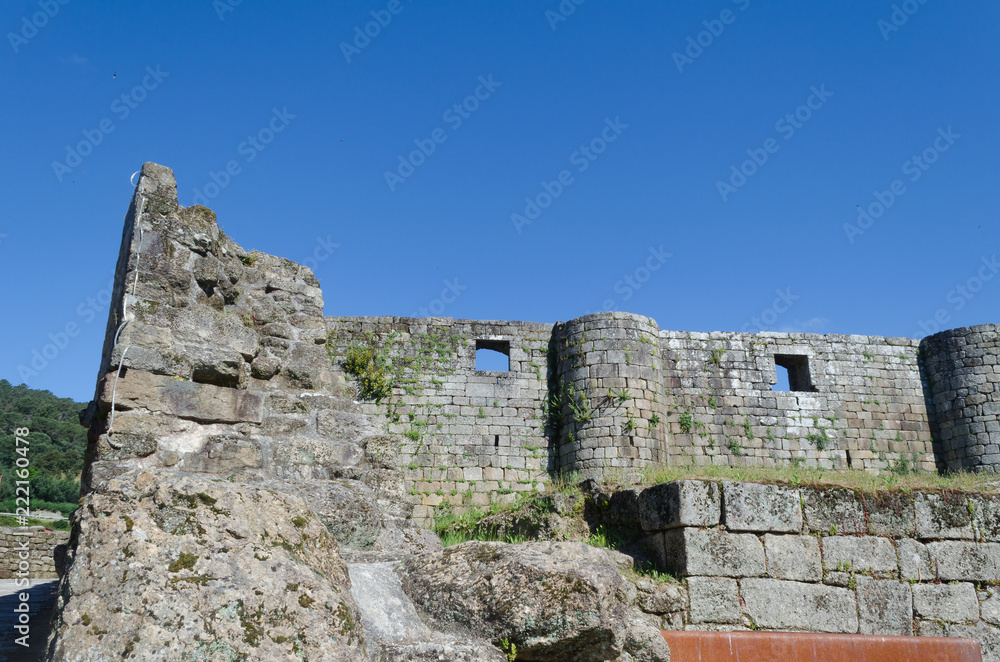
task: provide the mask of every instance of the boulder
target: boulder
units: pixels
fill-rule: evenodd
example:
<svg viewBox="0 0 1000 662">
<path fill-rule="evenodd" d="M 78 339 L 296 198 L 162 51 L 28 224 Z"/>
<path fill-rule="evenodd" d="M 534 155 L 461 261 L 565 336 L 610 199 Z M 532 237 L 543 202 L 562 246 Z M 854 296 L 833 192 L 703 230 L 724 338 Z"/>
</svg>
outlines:
<svg viewBox="0 0 1000 662">
<path fill-rule="evenodd" d="M 643 651 L 653 650 L 649 624 L 643 628 L 629 620 L 631 596 L 623 579 L 605 552 L 577 542 L 543 542 L 509 545 L 504 543 L 471 541 L 438 552 L 417 555 L 404 560 L 399 569 L 402 586 L 416 606 L 443 629 L 464 627 L 501 648 L 504 641 L 517 647 L 517 660 L 596 662 L 616 659 L 628 646 Z"/>
<path fill-rule="evenodd" d="M 207 476 L 162 469 L 133 469 L 113 477 L 83 499 L 77 512 L 68 571 L 60 587 L 59 608 L 44 660 L 104 660 L 128 658 L 148 660 L 208 659 L 274 660 L 303 656 L 311 660 L 363 660 L 368 657 L 357 608 L 350 594 L 348 574 L 335 541 L 300 498 Z"/>
</svg>

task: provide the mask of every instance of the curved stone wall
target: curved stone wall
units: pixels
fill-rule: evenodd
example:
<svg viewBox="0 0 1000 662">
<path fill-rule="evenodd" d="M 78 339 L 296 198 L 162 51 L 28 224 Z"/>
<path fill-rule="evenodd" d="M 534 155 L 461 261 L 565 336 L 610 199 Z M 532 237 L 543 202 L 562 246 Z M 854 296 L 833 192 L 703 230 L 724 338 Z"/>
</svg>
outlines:
<svg viewBox="0 0 1000 662">
<path fill-rule="evenodd" d="M 591 314 L 556 326 L 554 341 L 557 357 L 555 402 L 561 425 L 558 444 L 559 468 L 566 471 L 579 471 L 589 476 L 606 475 L 609 471 L 634 469 L 666 461 L 665 408 L 658 326 L 654 320 L 640 315 L 616 312 Z"/>
<path fill-rule="evenodd" d="M 921 361 L 930 401 L 931 423 L 934 439 L 941 445 L 937 450 L 939 461 L 948 469 L 1000 472 L 1000 325 L 987 324 L 944 331 L 924 339 L 920 345 Z"/>
</svg>

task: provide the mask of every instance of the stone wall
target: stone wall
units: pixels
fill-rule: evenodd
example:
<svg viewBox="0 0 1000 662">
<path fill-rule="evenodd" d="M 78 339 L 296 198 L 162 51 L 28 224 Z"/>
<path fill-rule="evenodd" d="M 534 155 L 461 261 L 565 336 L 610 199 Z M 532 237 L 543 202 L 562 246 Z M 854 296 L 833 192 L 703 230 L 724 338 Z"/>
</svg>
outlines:
<svg viewBox="0 0 1000 662">
<path fill-rule="evenodd" d="M 934 471 L 935 463 L 926 403 L 917 356 L 918 341 L 906 338 L 778 333 L 689 333 L 662 331 L 664 385 L 669 409 L 670 463 L 676 466 L 707 464 L 769 466 L 797 463 L 828 468 L 876 470 L 902 466 Z M 776 362 L 789 366 L 791 391 L 771 391 L 776 381 Z"/>
<path fill-rule="evenodd" d="M 659 330 L 654 319 L 627 313 L 596 313 L 557 325 L 554 341 L 558 361 L 555 369 L 562 423 L 558 443 L 558 467 L 596 477 L 608 471 L 624 471 L 667 462 L 667 442 L 663 423 L 666 413 L 659 342 Z"/>
<path fill-rule="evenodd" d="M 940 442 L 940 462 L 949 469 L 1000 472 L 1000 325 L 980 325 L 941 332 L 923 340 L 920 346 L 933 412 L 931 423 L 935 438 Z"/>
<path fill-rule="evenodd" d="M 491 499 L 510 500 L 520 493 L 542 489 L 554 467 L 546 405 L 550 378 L 548 357 L 553 325 L 517 322 L 455 320 L 448 318 L 372 318 L 326 317 L 332 363 L 340 368 L 352 346 L 373 346 L 386 357 L 386 371 L 392 380 L 392 393 L 381 402 L 361 401 L 359 409 L 382 425 L 401 442 L 399 464 L 407 482 L 408 498 L 415 506 L 414 517 L 429 523 L 434 507 L 447 503 L 461 512 L 465 507 L 489 505 Z M 509 356 L 510 371 L 476 371 L 476 346 L 505 350 Z"/>
<path fill-rule="evenodd" d="M 18 555 L 25 540 L 29 542 L 28 546 L 30 551 L 28 578 L 33 579 L 55 578 L 60 576 L 66 548 L 70 538 L 70 531 L 50 531 L 39 525 L 30 527 L 0 527 L 0 578 L 7 579 L 17 577 L 20 570 L 21 559 Z M 20 535 L 26 531 L 29 535 Z"/>
<path fill-rule="evenodd" d="M 754 629 L 868 634 L 969 637 L 981 642 L 985 661 L 1000 661 L 1000 497 L 960 493 L 883 493 L 875 497 L 844 489 L 801 488 L 747 483 L 684 480 L 604 496 L 620 522 L 641 528 L 661 568 L 684 580 L 684 586 L 659 588 L 647 583 L 646 590 L 663 595 L 640 596 L 646 610 L 660 615 L 664 629 L 711 630 Z"/>
</svg>

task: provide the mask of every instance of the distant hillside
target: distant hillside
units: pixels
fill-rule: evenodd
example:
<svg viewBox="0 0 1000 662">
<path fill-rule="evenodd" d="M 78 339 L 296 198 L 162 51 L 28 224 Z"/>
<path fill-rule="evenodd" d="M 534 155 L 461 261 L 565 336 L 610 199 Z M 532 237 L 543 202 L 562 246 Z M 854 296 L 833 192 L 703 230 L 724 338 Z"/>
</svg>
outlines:
<svg viewBox="0 0 1000 662">
<path fill-rule="evenodd" d="M 82 470 L 86 445 L 86 430 L 79 423 L 77 413 L 87 405 L 65 398 L 58 398 L 48 391 L 31 389 L 23 385 L 15 386 L 0 378 L 0 473 L 4 474 L 0 487 L 0 502 L 0 508 L 8 509 L 13 507 L 16 451 L 14 429 L 25 426 L 30 430 L 28 459 L 32 470 L 31 485 L 32 510 L 48 507 L 42 502 L 50 502 L 76 505 L 79 494 L 79 477 Z"/>
</svg>

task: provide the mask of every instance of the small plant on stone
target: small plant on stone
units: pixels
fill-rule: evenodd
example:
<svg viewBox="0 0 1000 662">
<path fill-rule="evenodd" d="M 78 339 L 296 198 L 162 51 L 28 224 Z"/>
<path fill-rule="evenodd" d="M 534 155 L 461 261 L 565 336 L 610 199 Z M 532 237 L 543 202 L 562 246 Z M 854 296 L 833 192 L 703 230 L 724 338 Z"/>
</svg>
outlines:
<svg viewBox="0 0 1000 662">
<path fill-rule="evenodd" d="M 682 432 L 686 433 L 690 433 L 692 429 L 693 423 L 693 416 L 689 413 L 686 412 L 679 415 L 679 424 Z"/>
<path fill-rule="evenodd" d="M 249 254 L 241 258 L 242 265 L 249 267 L 253 267 L 257 260 L 259 259 L 260 255 L 255 249 Z"/>
<path fill-rule="evenodd" d="M 623 404 L 633 397 L 627 389 L 621 388 L 623 389 L 609 389 L 608 394 L 609 399 L 619 405 Z"/>
<path fill-rule="evenodd" d="M 386 363 L 386 358 L 383 352 L 370 345 L 353 345 L 348 350 L 342 365 L 345 371 L 355 377 L 358 382 L 358 396 L 363 399 L 373 399 L 377 403 L 391 394 L 391 383 L 387 374 Z"/>
<path fill-rule="evenodd" d="M 631 414 L 629 414 L 623 427 L 624 427 L 625 431 L 629 433 L 633 432 L 636 428 L 636 424 L 635 420 Z"/>
<path fill-rule="evenodd" d="M 517 648 L 515 643 L 511 642 L 506 638 L 502 638 L 499 643 L 499 647 L 504 654 L 506 655 L 508 662 L 515 662 L 517 655 Z"/>
<path fill-rule="evenodd" d="M 719 349 L 712 350 L 712 355 L 709 363 L 717 366 L 721 366 L 721 360 L 725 353 L 725 350 Z"/>
<path fill-rule="evenodd" d="M 649 419 L 649 425 L 650 429 L 654 429 L 659 427 L 660 423 L 660 418 L 657 414 L 653 414 Z"/>
</svg>

